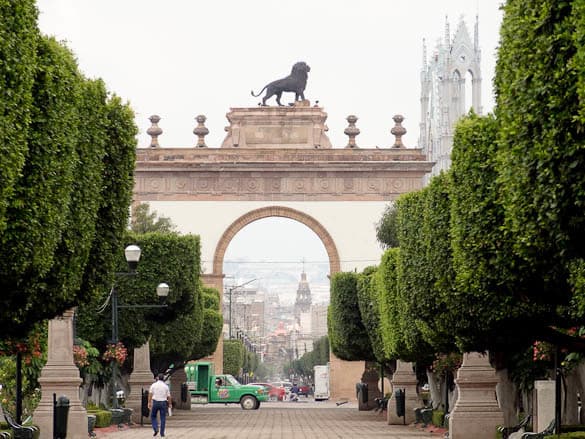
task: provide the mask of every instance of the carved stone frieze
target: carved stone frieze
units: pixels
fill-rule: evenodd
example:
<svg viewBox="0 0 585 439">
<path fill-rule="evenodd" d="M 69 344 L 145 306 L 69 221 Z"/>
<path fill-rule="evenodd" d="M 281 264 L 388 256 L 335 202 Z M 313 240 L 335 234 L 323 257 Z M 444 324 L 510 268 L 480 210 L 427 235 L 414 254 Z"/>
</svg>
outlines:
<svg viewBox="0 0 585 439">
<path fill-rule="evenodd" d="M 263 175 L 251 176 L 249 172 L 239 172 L 231 174 L 206 172 L 198 173 L 190 173 L 189 177 L 180 176 L 180 171 L 159 172 L 155 177 L 141 171 L 137 171 L 135 193 L 136 199 L 179 200 L 212 200 L 238 200 L 257 199 L 259 195 L 275 200 L 305 199 L 322 200 L 332 200 L 355 199 L 355 197 L 365 197 L 369 200 L 392 200 L 402 193 L 421 188 L 421 177 L 409 175 L 398 175 L 392 176 L 382 172 L 374 174 L 365 172 L 354 172 L 349 176 L 333 172 L 326 176 L 320 176 L 315 173 L 305 173 L 301 175 L 284 171 L 278 176 L 273 172 Z"/>
</svg>

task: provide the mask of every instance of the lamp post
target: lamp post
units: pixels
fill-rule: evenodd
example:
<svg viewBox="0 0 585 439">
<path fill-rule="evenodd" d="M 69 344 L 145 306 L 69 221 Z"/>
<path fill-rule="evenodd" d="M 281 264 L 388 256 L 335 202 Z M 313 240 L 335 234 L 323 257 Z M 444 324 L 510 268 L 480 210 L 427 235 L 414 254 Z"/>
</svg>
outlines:
<svg viewBox="0 0 585 439">
<path fill-rule="evenodd" d="M 167 307 L 167 304 L 157 305 L 135 305 L 119 304 L 118 295 L 115 282 L 111 291 L 112 313 L 112 343 L 115 349 L 119 341 L 118 324 L 118 310 L 121 308 L 150 308 Z M 130 276 L 136 274 L 136 270 L 141 254 L 141 249 L 136 245 L 130 245 L 125 248 L 125 258 L 128 264 L 129 271 L 125 273 L 116 273 L 117 276 Z M 116 385 L 116 379 L 118 368 L 117 358 L 114 358 L 112 362 L 112 408 L 118 408 Z M 156 289 L 157 296 L 161 298 L 167 298 L 169 291 L 169 286 L 165 283 L 160 283 Z"/>
<path fill-rule="evenodd" d="M 232 292 L 236 289 L 244 286 L 259 279 L 260 278 L 255 278 L 253 279 L 248 281 L 244 283 L 234 286 L 228 287 L 229 299 L 229 339 L 232 339 Z"/>
</svg>

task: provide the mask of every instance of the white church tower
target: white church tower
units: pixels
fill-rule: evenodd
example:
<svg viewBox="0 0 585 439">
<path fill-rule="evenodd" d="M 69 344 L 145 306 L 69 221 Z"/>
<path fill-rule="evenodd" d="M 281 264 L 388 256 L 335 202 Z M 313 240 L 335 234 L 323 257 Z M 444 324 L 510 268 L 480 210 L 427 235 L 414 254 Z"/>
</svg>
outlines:
<svg viewBox="0 0 585 439">
<path fill-rule="evenodd" d="M 439 41 L 430 59 L 427 59 L 427 50 L 426 43 L 423 39 L 423 65 L 421 73 L 421 116 L 419 146 L 427 156 L 428 160 L 435 162 L 432 173 L 426 177 L 426 182 L 434 175 L 449 168 L 451 163 L 450 156 L 452 150 L 454 126 L 458 119 L 472 108 L 478 114 L 482 114 L 481 101 L 481 52 L 479 47 L 478 24 L 478 17 L 476 16 L 473 42 L 462 16 L 452 40 L 447 17 L 445 24 L 445 32 L 443 40 Z M 466 96 L 466 89 L 471 91 L 471 96 Z"/>
</svg>

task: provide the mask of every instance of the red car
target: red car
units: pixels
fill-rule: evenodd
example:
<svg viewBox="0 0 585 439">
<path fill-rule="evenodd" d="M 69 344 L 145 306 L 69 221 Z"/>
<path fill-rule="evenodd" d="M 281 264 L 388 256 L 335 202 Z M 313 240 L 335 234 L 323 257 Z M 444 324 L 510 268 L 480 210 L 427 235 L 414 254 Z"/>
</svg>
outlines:
<svg viewBox="0 0 585 439">
<path fill-rule="evenodd" d="M 269 397 L 269 400 L 274 401 L 283 401 L 285 396 L 285 388 L 283 387 L 278 387 L 273 385 L 269 383 L 248 383 L 252 385 L 257 385 L 265 387 L 267 389 Z"/>
<path fill-rule="evenodd" d="M 311 393 L 312 395 L 312 390 L 311 386 L 307 385 L 299 385 L 299 390 L 298 395 L 308 397 Z"/>
</svg>

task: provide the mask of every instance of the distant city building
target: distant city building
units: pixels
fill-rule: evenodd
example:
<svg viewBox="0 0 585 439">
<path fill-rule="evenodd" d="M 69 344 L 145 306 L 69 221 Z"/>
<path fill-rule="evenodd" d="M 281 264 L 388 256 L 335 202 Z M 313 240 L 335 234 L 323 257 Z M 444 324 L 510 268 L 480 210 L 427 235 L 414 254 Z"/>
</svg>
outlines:
<svg viewBox="0 0 585 439">
<path fill-rule="evenodd" d="M 452 41 L 450 35 L 449 24 L 446 19 L 444 38 L 437 45 L 430 59 L 427 61 L 427 47 L 423 39 L 423 65 L 421 73 L 421 116 L 419 146 L 427 156 L 428 160 L 435 162 L 432 172 L 425 177 L 425 184 L 433 176 L 450 167 L 454 128 L 458 119 L 469 111 L 471 106 L 477 115 L 482 113 L 481 100 L 481 52 L 479 45 L 478 17 L 476 17 L 473 42 L 462 16 Z M 466 80 L 471 77 L 471 97 L 466 96 Z M 470 105 L 466 105 L 466 98 Z"/>
<path fill-rule="evenodd" d="M 327 335 L 328 331 L 327 324 L 327 316 L 328 304 L 314 304 L 311 308 L 311 334 L 314 340 L 315 340 L 323 336 Z"/>
<path fill-rule="evenodd" d="M 310 309 L 312 301 L 311 296 L 311 292 L 307 278 L 306 274 L 303 269 L 303 271 L 301 274 L 301 279 L 298 285 L 295 304 L 294 307 L 294 313 L 295 317 L 299 322 L 301 313 L 306 312 L 310 312 Z"/>
</svg>

